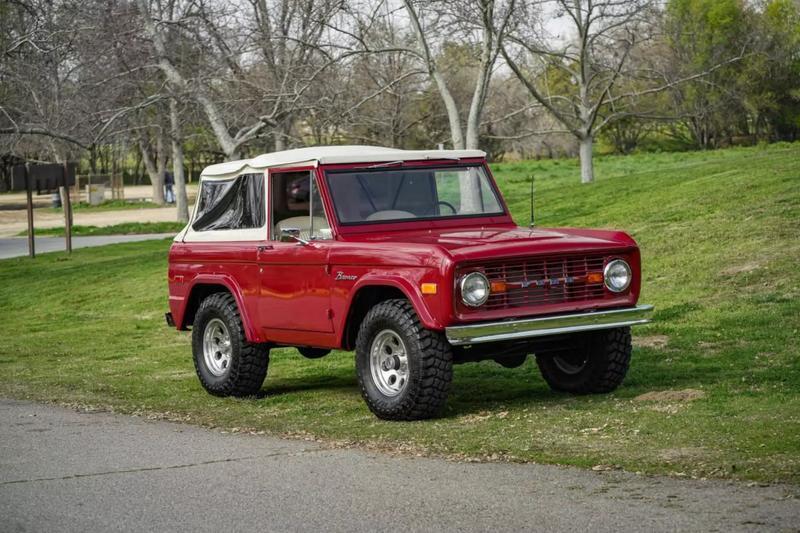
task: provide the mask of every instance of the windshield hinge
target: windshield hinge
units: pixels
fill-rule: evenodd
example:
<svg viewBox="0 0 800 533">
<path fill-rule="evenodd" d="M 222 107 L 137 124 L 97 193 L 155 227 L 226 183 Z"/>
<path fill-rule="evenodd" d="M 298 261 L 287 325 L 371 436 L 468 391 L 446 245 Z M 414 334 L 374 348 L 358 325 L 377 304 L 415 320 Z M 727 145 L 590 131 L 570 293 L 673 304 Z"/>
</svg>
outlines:
<svg viewBox="0 0 800 533">
<path fill-rule="evenodd" d="M 390 166 L 397 165 L 401 165 L 405 162 L 401 160 L 396 160 L 398 161 L 394 161 L 376 164 L 366 167 L 369 168 L 377 168 Z"/>
</svg>

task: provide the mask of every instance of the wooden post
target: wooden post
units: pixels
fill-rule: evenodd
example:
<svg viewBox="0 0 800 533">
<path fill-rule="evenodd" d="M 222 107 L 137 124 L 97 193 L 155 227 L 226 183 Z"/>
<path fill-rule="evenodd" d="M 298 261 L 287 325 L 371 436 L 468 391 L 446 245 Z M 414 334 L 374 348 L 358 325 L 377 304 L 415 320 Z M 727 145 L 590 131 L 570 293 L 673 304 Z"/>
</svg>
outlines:
<svg viewBox="0 0 800 533">
<path fill-rule="evenodd" d="M 67 185 L 68 163 L 65 162 L 63 166 L 63 185 L 59 187 L 62 194 L 62 206 L 64 211 L 65 223 L 65 238 L 66 250 L 69 255 L 72 251 L 72 212 L 69 187 Z"/>
<path fill-rule="evenodd" d="M 28 243 L 29 257 L 35 258 L 34 222 L 33 215 L 32 186 L 30 179 L 29 164 L 25 163 L 25 181 L 27 200 L 27 211 L 28 233 Z"/>
</svg>

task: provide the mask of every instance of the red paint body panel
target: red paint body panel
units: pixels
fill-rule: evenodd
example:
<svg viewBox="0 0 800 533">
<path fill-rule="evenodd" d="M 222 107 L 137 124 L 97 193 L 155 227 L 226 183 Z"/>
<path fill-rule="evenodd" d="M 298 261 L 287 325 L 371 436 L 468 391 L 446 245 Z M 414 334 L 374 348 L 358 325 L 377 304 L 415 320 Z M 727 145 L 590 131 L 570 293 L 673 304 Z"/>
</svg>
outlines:
<svg viewBox="0 0 800 533">
<path fill-rule="evenodd" d="M 257 258 L 258 250 L 258 243 L 173 243 L 169 255 L 169 293 L 170 309 L 178 329 L 185 329 L 190 320 L 184 315 L 192 290 L 199 285 L 223 285 L 236 297 L 248 339 L 257 342 L 264 341 L 256 326 L 259 322 L 258 309 L 259 282 Z"/>
<path fill-rule="evenodd" d="M 459 217 L 437 220 L 374 223 L 342 226 L 336 219 L 325 179 L 326 169 L 358 168 L 365 165 L 333 165 L 316 169 L 320 191 L 334 237 L 328 241 L 313 241 L 306 246 L 269 240 L 266 234 L 262 242 L 174 243 L 169 254 L 170 309 L 178 329 L 185 329 L 190 321 L 185 315 L 191 292 L 199 284 L 221 284 L 233 293 L 241 311 L 248 339 L 254 342 L 272 342 L 286 345 L 337 348 L 343 345 L 349 311 L 358 290 L 373 286 L 393 287 L 406 294 L 426 329 L 441 330 L 452 325 L 593 309 L 635 306 L 640 292 L 640 258 L 637 244 L 625 232 L 583 229 L 520 228 L 515 226 L 499 193 L 505 214 L 500 216 Z M 501 260 L 573 257 L 582 254 L 602 254 L 606 261 L 618 257 L 626 259 L 632 268 L 634 278 L 630 288 L 618 296 L 606 290 L 601 298 L 550 303 L 528 307 L 486 310 L 467 308 L 459 300 L 456 274 Z M 406 166 L 419 166 L 472 163 L 485 164 L 481 159 L 457 162 L 437 161 L 407 162 Z M 437 293 L 422 295 L 422 283 L 436 283 Z M 273 169 L 273 172 L 302 169 Z"/>
</svg>

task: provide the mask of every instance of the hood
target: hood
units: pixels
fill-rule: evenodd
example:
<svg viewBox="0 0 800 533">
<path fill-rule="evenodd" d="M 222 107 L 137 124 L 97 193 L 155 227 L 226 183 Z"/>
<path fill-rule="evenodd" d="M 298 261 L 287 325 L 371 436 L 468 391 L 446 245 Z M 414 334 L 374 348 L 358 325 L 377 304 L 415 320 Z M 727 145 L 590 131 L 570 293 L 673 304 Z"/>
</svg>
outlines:
<svg viewBox="0 0 800 533">
<path fill-rule="evenodd" d="M 434 228 L 426 230 L 404 231 L 395 231 L 378 234 L 363 234 L 350 237 L 346 240 L 370 243 L 404 243 L 435 246 L 446 251 L 456 260 L 483 259 L 494 256 L 534 255 L 540 253 L 554 253 L 627 248 L 636 247 L 635 242 L 624 232 L 610 230 L 593 230 L 573 228 L 524 228 L 504 225 L 469 228 Z"/>
</svg>

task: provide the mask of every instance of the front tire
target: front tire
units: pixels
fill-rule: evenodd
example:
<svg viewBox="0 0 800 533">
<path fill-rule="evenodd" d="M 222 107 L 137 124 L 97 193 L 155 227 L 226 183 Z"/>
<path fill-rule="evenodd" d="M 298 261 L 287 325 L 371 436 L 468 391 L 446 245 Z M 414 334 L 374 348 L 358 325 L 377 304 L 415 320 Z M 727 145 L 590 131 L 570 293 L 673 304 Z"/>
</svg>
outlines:
<svg viewBox="0 0 800 533">
<path fill-rule="evenodd" d="M 424 329 L 409 301 L 396 299 L 382 302 L 372 308 L 361 323 L 356 342 L 356 368 L 361 393 L 370 410 L 380 418 L 388 420 L 415 420 L 429 418 L 437 415 L 445 404 L 452 377 L 453 358 L 450 346 L 442 334 Z"/>
<path fill-rule="evenodd" d="M 562 352 L 537 356 L 537 363 L 543 377 L 552 390 L 579 394 L 606 393 L 615 390 L 623 381 L 628 371 L 632 350 L 630 328 L 624 327 L 583 334 L 579 337 L 574 347 Z"/>
<path fill-rule="evenodd" d="M 204 389 L 212 395 L 241 397 L 255 395 L 260 389 L 266 376 L 269 360 L 269 349 L 266 345 L 247 342 L 242 322 L 234 297 L 228 293 L 217 293 L 209 296 L 203 300 L 195 316 L 192 334 L 193 358 L 197 375 Z"/>
</svg>

